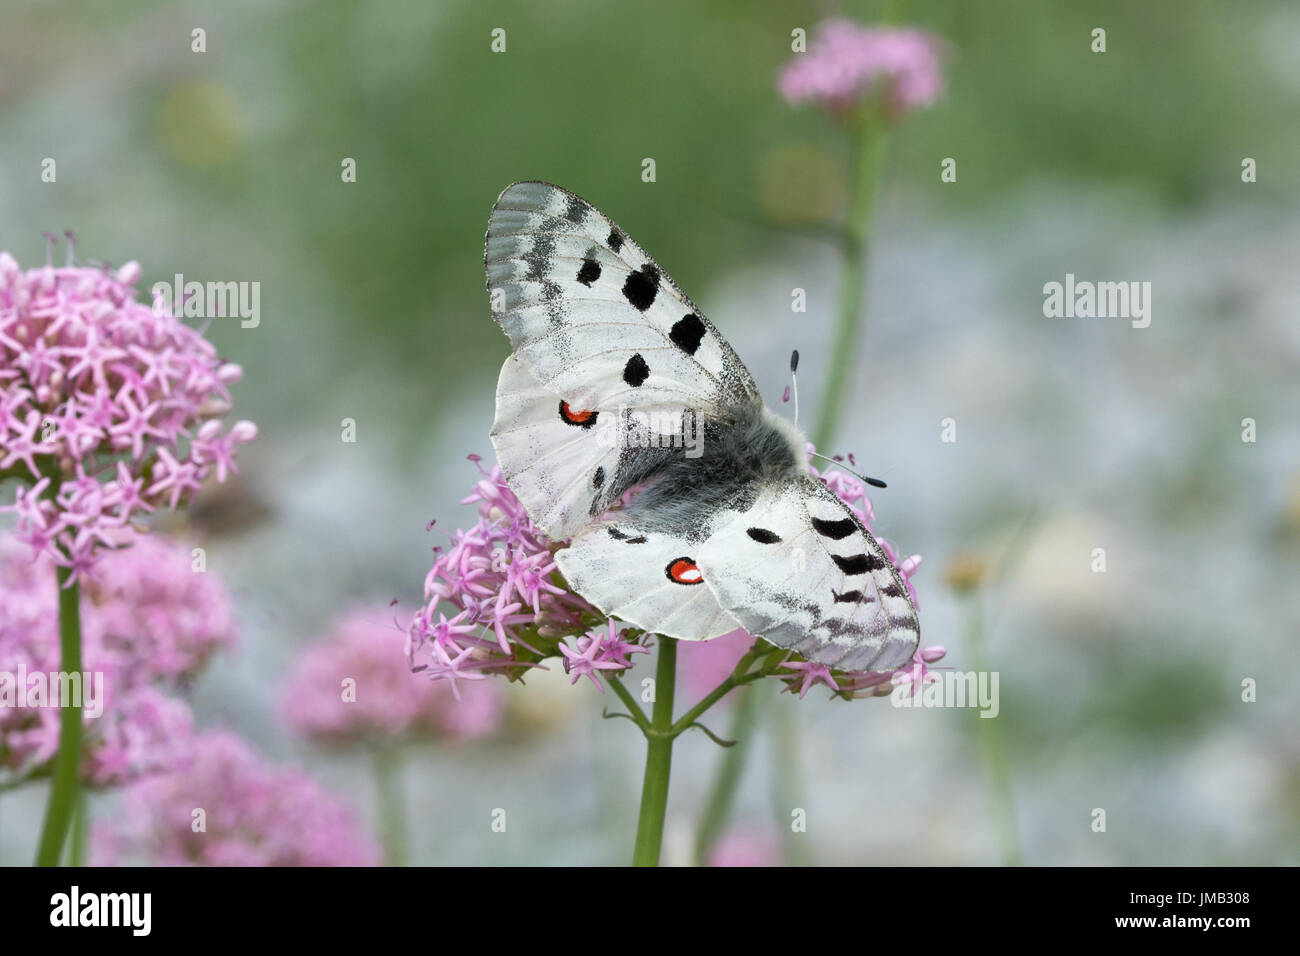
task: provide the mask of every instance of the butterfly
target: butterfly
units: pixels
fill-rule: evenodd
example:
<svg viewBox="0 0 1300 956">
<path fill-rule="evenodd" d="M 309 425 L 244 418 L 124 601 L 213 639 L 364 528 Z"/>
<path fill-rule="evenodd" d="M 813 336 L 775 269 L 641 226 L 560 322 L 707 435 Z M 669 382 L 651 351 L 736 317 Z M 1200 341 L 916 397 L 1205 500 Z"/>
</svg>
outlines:
<svg viewBox="0 0 1300 956">
<path fill-rule="evenodd" d="M 523 181 L 504 189 L 491 212 L 485 242 L 485 268 L 492 311 L 514 348 L 500 372 L 491 437 L 503 478 L 538 527 L 553 540 L 572 539 L 554 558 L 569 586 L 605 614 L 647 631 L 683 640 L 704 641 L 740 628 L 819 663 L 848 670 L 886 670 L 909 662 L 919 643 L 919 621 L 906 584 L 890 558 L 849 507 L 809 470 L 806 439 L 792 423 L 767 409 L 748 370 L 721 334 L 655 261 L 616 224 L 573 192 L 543 182 Z"/>
</svg>

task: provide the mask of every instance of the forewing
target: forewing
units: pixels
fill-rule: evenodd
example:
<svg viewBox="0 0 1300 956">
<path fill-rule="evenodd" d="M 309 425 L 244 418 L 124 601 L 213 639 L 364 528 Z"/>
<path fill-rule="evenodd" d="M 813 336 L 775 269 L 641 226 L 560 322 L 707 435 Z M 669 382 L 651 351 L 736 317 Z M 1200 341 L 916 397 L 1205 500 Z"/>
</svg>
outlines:
<svg viewBox="0 0 1300 956">
<path fill-rule="evenodd" d="M 628 488 L 650 476 L 671 456 L 685 454 L 687 443 L 699 440 L 698 425 L 691 411 L 657 406 L 652 416 L 646 409 L 635 415 L 612 407 L 598 412 L 587 395 L 560 396 L 538 383 L 519 356 L 512 356 L 504 363 L 498 382 L 496 413 L 491 438 L 503 478 L 524 506 L 533 522 L 549 537 L 557 540 L 570 537 L 614 504 Z"/>
<path fill-rule="evenodd" d="M 727 342 L 658 264 L 618 226 L 577 195 L 544 182 L 519 182 L 504 190 L 493 209 L 486 237 L 485 262 L 488 289 L 494 315 L 540 386 L 557 395 L 585 394 L 601 412 L 622 405 L 641 407 L 663 404 L 690 407 L 724 421 L 728 405 L 762 403 L 753 379 Z"/>
</svg>

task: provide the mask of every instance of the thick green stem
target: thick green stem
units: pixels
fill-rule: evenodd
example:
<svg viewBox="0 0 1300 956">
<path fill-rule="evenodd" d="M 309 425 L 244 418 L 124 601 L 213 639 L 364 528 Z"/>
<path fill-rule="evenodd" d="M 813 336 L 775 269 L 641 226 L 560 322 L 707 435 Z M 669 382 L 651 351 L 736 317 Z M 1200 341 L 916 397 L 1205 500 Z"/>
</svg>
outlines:
<svg viewBox="0 0 1300 956">
<path fill-rule="evenodd" d="M 78 800 L 82 729 L 82 702 L 79 695 L 74 701 L 60 700 L 60 730 L 58 751 L 54 759 L 53 778 L 45 814 L 36 862 L 40 866 L 58 866 Z M 71 572 L 69 568 L 59 567 L 57 571 L 61 664 L 62 673 L 69 675 L 81 675 L 81 633 L 79 607 L 79 585 L 70 582 Z"/>
<path fill-rule="evenodd" d="M 791 825 L 791 815 L 794 809 L 802 804 L 799 784 L 804 778 L 800 758 L 798 707 L 778 705 L 796 703 L 792 701 L 783 701 L 771 709 L 776 711 L 772 734 L 774 771 L 771 783 L 771 793 L 778 829 L 781 836 L 781 848 L 785 865 L 792 866 L 808 865 L 811 861 L 806 835 L 796 832 Z"/>
<path fill-rule="evenodd" d="M 1002 862 L 1006 866 L 1020 866 L 1022 861 L 1007 752 L 998 718 L 986 718 L 978 712 L 975 719 L 979 752 L 990 791 Z M 972 662 L 978 673 L 988 672 L 989 667 L 984 636 L 983 613 L 979 599 L 977 595 L 970 601 L 970 616 L 967 630 Z"/>
<path fill-rule="evenodd" d="M 79 791 L 77 799 L 68 847 L 67 865 L 74 867 L 81 867 L 85 865 L 88 823 L 88 801 L 84 789 Z"/>
<path fill-rule="evenodd" d="M 697 828 L 694 853 L 696 866 L 706 865 L 716 843 L 725 829 L 744 768 L 762 694 L 760 688 L 753 688 L 742 692 L 736 702 L 728 738 L 736 743 L 721 756 L 708 801 Z"/>
<path fill-rule="evenodd" d="M 822 396 L 819 421 L 812 441 L 822 453 L 827 455 L 838 430 L 850 371 L 853 367 L 862 318 L 870 220 L 883 157 L 885 137 L 878 124 L 869 114 L 857 119 L 858 140 L 852 182 L 850 204 L 843 243 L 844 257 L 833 340 Z"/>
<path fill-rule="evenodd" d="M 676 639 L 661 637 L 656 672 L 651 727 L 647 735 L 647 754 L 633 862 L 637 866 L 657 866 L 660 856 L 668 795 L 674 734 L 672 717 L 676 666 Z"/>
<path fill-rule="evenodd" d="M 403 788 L 401 755 L 395 746 L 379 745 L 374 752 L 374 765 L 378 802 L 379 826 L 386 861 L 389 866 L 400 867 L 408 865 L 408 848 L 409 844 L 405 802 Z"/>
</svg>

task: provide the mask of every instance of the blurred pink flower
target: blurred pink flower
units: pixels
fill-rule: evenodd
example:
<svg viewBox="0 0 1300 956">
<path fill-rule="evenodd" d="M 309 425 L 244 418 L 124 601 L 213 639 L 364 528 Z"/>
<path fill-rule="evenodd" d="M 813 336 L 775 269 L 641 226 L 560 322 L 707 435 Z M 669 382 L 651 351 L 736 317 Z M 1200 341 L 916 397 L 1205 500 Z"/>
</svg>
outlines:
<svg viewBox="0 0 1300 956">
<path fill-rule="evenodd" d="M 446 682 L 431 683 L 413 676 L 403 650 L 405 635 L 391 624 L 377 623 L 384 613 L 356 611 L 344 616 L 327 639 L 305 647 L 299 655 L 281 689 L 280 707 L 289 726 L 297 733 L 322 743 L 374 742 L 409 736 L 474 738 L 493 732 L 501 723 L 505 703 L 499 688 L 490 682 L 479 682 L 461 690 L 459 700 Z"/>
<path fill-rule="evenodd" d="M 160 866 L 371 866 L 380 863 L 381 850 L 350 809 L 323 790 L 313 779 L 300 771 L 269 765 L 235 734 L 217 730 L 196 737 L 186 759 L 173 771 L 146 777 L 124 790 L 122 814 L 93 828 L 92 865 L 110 865 L 141 858 Z"/>
<path fill-rule="evenodd" d="M 730 676 L 738 662 L 753 647 L 755 639 L 745 630 L 738 629 L 711 640 L 700 642 L 681 642 L 678 646 L 678 672 L 680 683 L 692 698 L 702 698 Z"/>
<path fill-rule="evenodd" d="M 771 833 L 737 829 L 729 832 L 718 840 L 709 854 L 707 865 L 713 867 L 770 867 L 782 865 L 779 842 Z"/>
<path fill-rule="evenodd" d="M 161 302 L 151 308 L 135 300 L 140 267 L 133 261 L 115 272 L 94 268 L 49 266 L 22 271 L 10 253 L 0 251 L 0 476 L 24 479 L 6 510 L 16 515 L 16 537 L 81 576 L 114 540 L 114 532 L 158 507 L 174 509 L 192 496 L 215 466 L 219 481 L 233 470 L 236 446 L 255 439 L 256 426 L 243 420 L 223 431 L 221 419 L 231 407 L 228 387 L 242 376 L 239 366 L 222 362 L 206 338 L 168 313 Z"/>
<path fill-rule="evenodd" d="M 88 695 L 82 780 L 93 786 L 106 786 L 166 767 L 185 746 L 193 725 L 185 703 L 170 696 L 199 674 L 214 652 L 235 645 L 236 628 L 228 596 L 217 575 L 192 571 L 190 549 L 158 536 L 134 536 L 132 545 L 106 552 L 82 584 L 82 670 L 103 679 L 102 716 L 93 716 Z M 34 561 L 11 542 L 0 542 L 0 673 L 28 675 L 61 671 L 56 590 L 52 561 L 42 553 Z M 51 706 L 0 706 L 0 765 L 18 778 L 41 771 L 58 750 L 59 710 Z"/>
<path fill-rule="evenodd" d="M 944 89 L 940 38 L 923 30 L 907 28 L 869 27 L 847 19 L 831 19 L 818 24 L 807 52 L 799 54 L 782 70 L 779 81 L 780 94 L 791 104 L 811 102 L 838 114 L 849 113 L 866 100 L 879 100 L 891 118 L 897 119 L 935 102 Z"/>
</svg>

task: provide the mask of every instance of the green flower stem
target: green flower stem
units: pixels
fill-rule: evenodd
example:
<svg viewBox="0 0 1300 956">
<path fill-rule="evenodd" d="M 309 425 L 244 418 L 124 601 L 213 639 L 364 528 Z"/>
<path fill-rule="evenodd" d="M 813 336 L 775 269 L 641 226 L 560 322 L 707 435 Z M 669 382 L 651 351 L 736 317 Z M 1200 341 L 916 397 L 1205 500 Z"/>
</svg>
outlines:
<svg viewBox="0 0 1300 956">
<path fill-rule="evenodd" d="M 672 638 L 661 637 L 654 689 L 655 693 L 650 729 L 646 732 L 647 754 L 633 861 L 635 866 L 657 866 L 659 862 L 667 802 L 674 735 L 672 718 L 674 698 L 677 642 Z"/>
<path fill-rule="evenodd" d="M 726 749 L 721 757 L 704 812 L 697 826 L 694 853 L 696 866 L 706 865 L 713 848 L 726 826 L 745 764 L 762 697 L 760 688 L 753 688 L 740 695 L 736 702 L 728 737 L 735 745 Z"/>
<path fill-rule="evenodd" d="M 811 864 L 807 837 L 798 833 L 791 827 L 791 812 L 803 803 L 798 794 L 799 784 L 804 778 L 800 758 L 798 712 L 797 707 L 777 706 L 773 729 L 773 772 L 771 783 L 771 797 L 778 830 L 781 835 L 781 849 L 785 865 L 798 866 Z"/>
<path fill-rule="evenodd" d="M 60 730 L 58 751 L 54 759 L 53 780 L 49 795 L 36 861 L 37 866 L 58 866 L 78 801 L 82 730 L 81 700 L 71 703 L 60 699 Z M 79 675 L 82 670 L 79 601 L 79 585 L 70 582 L 72 569 L 58 566 L 57 570 L 61 665 L 62 672 Z"/>
<path fill-rule="evenodd" d="M 632 694 L 623 684 L 620 678 L 612 676 L 609 680 L 611 686 L 629 711 L 629 715 L 644 734 L 648 734 L 651 728 L 650 722 Z"/>
<path fill-rule="evenodd" d="M 71 838 L 69 842 L 68 866 L 81 867 L 85 865 L 86 849 L 86 840 L 88 828 L 88 803 L 85 791 L 81 790 L 78 794 L 71 832 Z"/>
<path fill-rule="evenodd" d="M 409 841 L 402 774 L 403 763 L 398 747 L 391 745 L 380 745 L 374 749 L 374 769 L 378 801 L 379 828 L 388 866 L 401 867 L 409 865 L 408 856 Z"/>
<path fill-rule="evenodd" d="M 987 719 L 977 713 L 975 720 L 979 753 L 989 787 L 1003 866 L 1020 866 L 1022 861 L 1007 752 L 998 718 Z M 973 667 L 978 672 L 985 672 L 989 669 L 984 631 L 984 617 L 978 594 L 971 599 L 967 632 Z"/>
<path fill-rule="evenodd" d="M 828 454 L 840 423 L 850 370 L 854 361 L 862 320 L 866 262 L 870 223 L 877 185 L 884 155 L 885 137 L 876 120 L 868 113 L 856 118 L 857 141 L 849 210 L 843 239 L 844 261 L 840 285 L 836 322 L 820 408 L 820 418 L 812 440 L 820 452 Z"/>
</svg>

